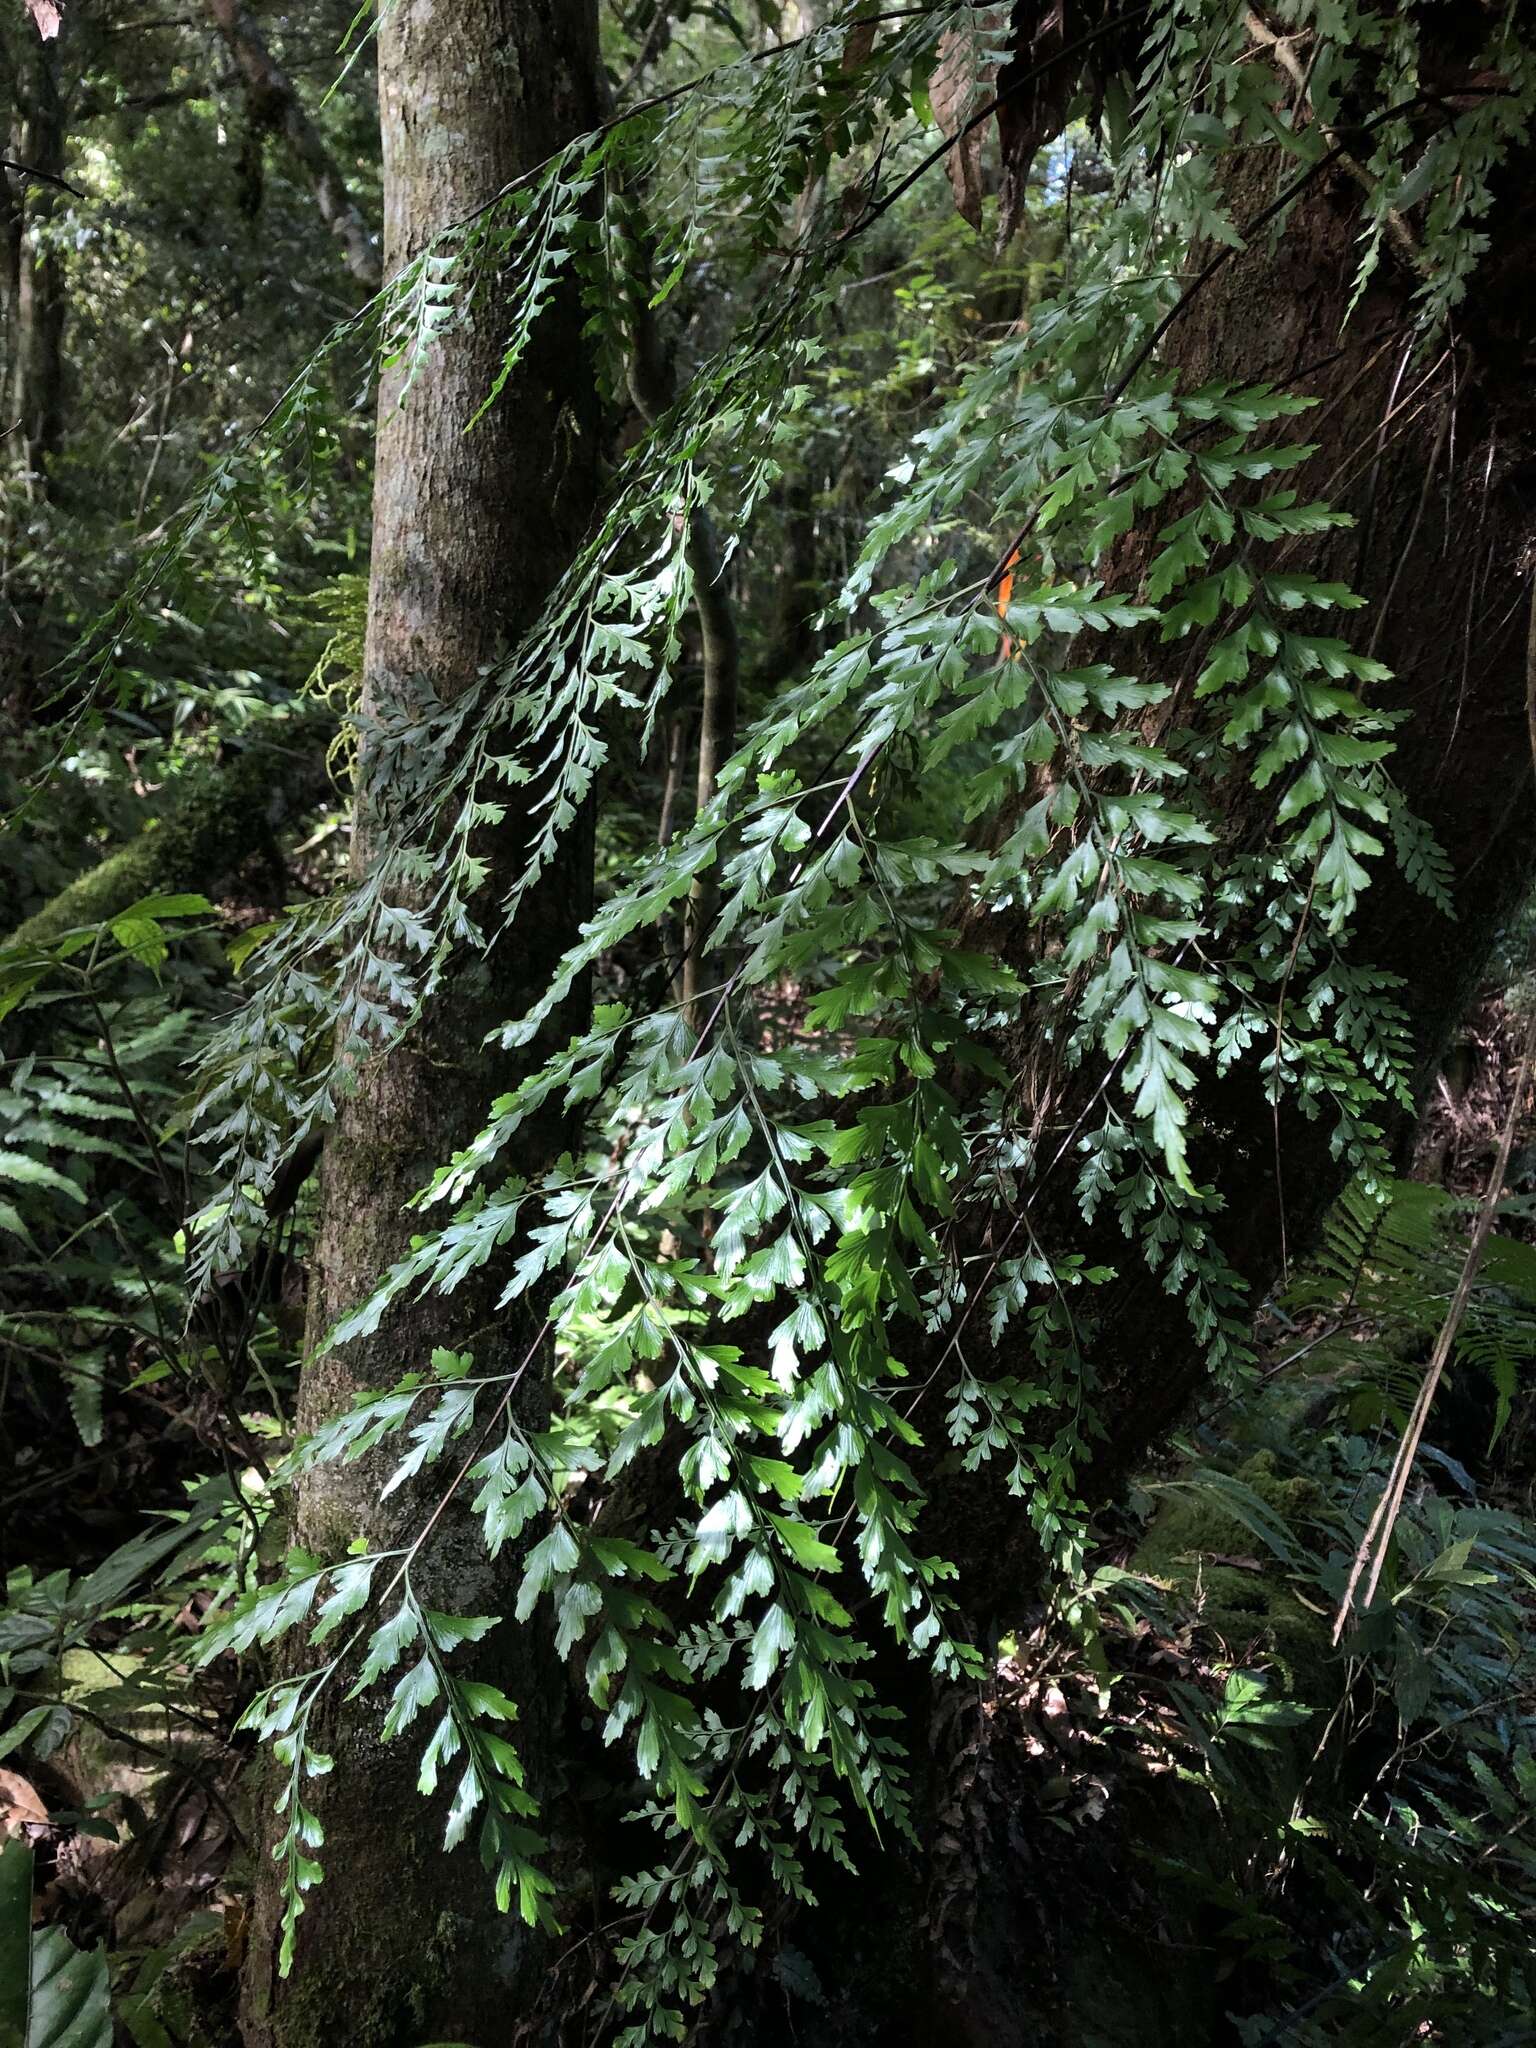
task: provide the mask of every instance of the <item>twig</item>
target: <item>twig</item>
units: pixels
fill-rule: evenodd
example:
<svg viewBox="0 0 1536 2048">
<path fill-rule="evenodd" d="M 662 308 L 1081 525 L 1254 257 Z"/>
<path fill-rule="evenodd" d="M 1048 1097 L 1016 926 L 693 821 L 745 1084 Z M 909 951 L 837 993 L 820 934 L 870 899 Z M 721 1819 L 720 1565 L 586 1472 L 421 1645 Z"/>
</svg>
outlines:
<svg viewBox="0 0 1536 2048">
<path fill-rule="evenodd" d="M 1378 1503 L 1356 1552 L 1334 1623 L 1331 1640 L 1337 1645 L 1350 1617 L 1361 1580 L 1366 1579 L 1364 1606 L 1370 1606 L 1378 1589 L 1391 1536 L 1404 1501 L 1407 1485 L 1437 1388 L 1462 1323 L 1492 1229 L 1494 1214 L 1503 1189 L 1514 1139 L 1536 1053 L 1536 1014 L 1533 1010 L 1496 1158 L 1475 1221 L 1458 1283 Z M 1536 771 L 1536 586 L 1534 582 L 1527 648 L 1527 714 L 1534 766 Z"/>
<path fill-rule="evenodd" d="M 1291 49 L 1292 38 L 1276 33 L 1251 9 L 1245 12 L 1245 25 L 1253 39 L 1269 49 L 1297 88 L 1299 99 L 1311 109 L 1310 76 L 1297 61 Z M 1407 265 L 1419 276 L 1426 274 L 1425 256 L 1409 224 L 1398 210 L 1388 205 L 1381 210 L 1386 233 Z M 1339 146 L 1338 162 L 1370 198 L 1377 193 L 1377 181 L 1368 170 L 1340 141 L 1336 130 L 1321 119 L 1318 127 L 1330 144 Z"/>
<path fill-rule="evenodd" d="M 82 200 L 88 199 L 88 194 L 59 175 L 41 169 L 32 165 L 5 157 L 0 157 L 0 167 L 20 173 L 27 177 L 59 188 Z"/>
</svg>

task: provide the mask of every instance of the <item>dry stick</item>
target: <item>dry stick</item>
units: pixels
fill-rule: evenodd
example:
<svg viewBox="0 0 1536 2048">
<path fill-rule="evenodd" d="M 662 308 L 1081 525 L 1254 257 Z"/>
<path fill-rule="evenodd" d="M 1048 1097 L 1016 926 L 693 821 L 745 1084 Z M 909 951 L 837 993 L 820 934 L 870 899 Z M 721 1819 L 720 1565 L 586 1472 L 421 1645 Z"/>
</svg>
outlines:
<svg viewBox="0 0 1536 2048">
<path fill-rule="evenodd" d="M 80 199 L 86 199 L 89 194 L 60 176 L 36 166 L 6 157 L 0 157 L 0 168 L 17 172 L 26 178 L 38 181 L 63 190 Z"/>
<path fill-rule="evenodd" d="M 1366 651 L 1368 658 L 1374 659 L 1402 573 L 1416 541 L 1430 494 L 1439 471 L 1441 455 L 1451 438 L 1454 420 L 1454 395 L 1452 405 L 1441 419 L 1411 523 L 1380 605 Z M 1454 468 L 1455 452 L 1451 445 L 1447 474 Z M 1454 379 L 1454 357 L 1452 357 L 1452 375 Z"/>
<path fill-rule="evenodd" d="M 1502 1189 L 1536 1046 L 1536 1018 L 1534 1014 L 1527 1034 L 1508 1116 L 1452 1301 L 1381 1496 L 1354 1559 L 1346 1589 L 1334 1621 L 1332 1640 L 1337 1645 L 1349 1618 L 1360 1581 L 1369 1571 L 1363 1605 L 1368 1607 L 1376 1595 L 1392 1531 L 1399 1516 L 1432 1401 L 1458 1333 L 1481 1263 Z"/>
<path fill-rule="evenodd" d="M 134 517 L 135 533 L 142 528 L 154 481 L 167 442 L 170 416 L 183 364 L 190 356 L 193 344 L 193 329 L 186 327 L 179 348 L 173 349 L 170 344 L 162 341 L 167 357 L 167 376 L 161 399 L 154 446 L 142 480 Z"/>
<path fill-rule="evenodd" d="M 1400 1514 L 1410 1476 L 1433 1399 L 1461 1325 L 1479 1271 L 1506 1176 L 1515 1133 L 1536 1052 L 1536 1015 L 1533 1011 L 1495 1162 L 1477 1216 L 1457 1286 L 1379 1501 L 1356 1552 L 1332 1629 L 1332 1641 L 1337 1645 L 1349 1619 L 1361 1579 L 1367 1578 L 1363 1606 L 1369 1607 L 1378 1589 L 1392 1532 Z M 1536 587 L 1534 583 L 1528 642 L 1526 706 L 1534 769 L 1536 765 Z"/>
<path fill-rule="evenodd" d="M 1252 9 L 1245 11 L 1245 25 L 1251 37 L 1273 53 L 1274 58 L 1296 86 L 1300 103 L 1314 113 L 1310 88 L 1310 70 L 1304 71 L 1291 50 L 1294 37 L 1277 34 Z M 1405 262 L 1421 277 L 1426 273 L 1425 256 L 1403 214 L 1388 205 L 1382 213 L 1386 233 Z M 1340 141 L 1338 131 L 1330 124 L 1319 119 L 1319 130 L 1329 143 L 1339 145 L 1339 164 L 1370 198 L 1376 193 L 1378 182 L 1369 171 Z"/>
<path fill-rule="evenodd" d="M 684 720 L 679 717 L 672 719 L 668 732 L 665 775 L 657 832 L 658 847 L 664 850 L 670 846 L 674 833 L 676 801 L 681 785 L 686 733 Z"/>
<path fill-rule="evenodd" d="M 618 88 L 617 97 L 622 102 L 635 90 L 646 72 L 665 47 L 673 25 L 672 6 L 663 0 L 658 0 L 654 15 L 628 73 Z"/>
<path fill-rule="evenodd" d="M 717 794 L 720 769 L 734 750 L 739 690 L 740 642 L 733 604 L 724 580 L 725 558 L 704 502 L 698 497 L 687 507 L 684 546 L 701 646 L 702 687 L 697 750 L 695 819 L 702 816 Z M 647 289 L 637 290 L 630 312 L 631 346 L 626 371 L 631 397 L 646 424 L 651 430 L 676 401 L 676 364 L 663 343 Z M 720 893 L 714 868 L 696 877 L 689 892 L 687 926 L 678 989 L 687 1021 L 696 1031 L 707 968 L 705 941 L 715 919 Z"/>
</svg>

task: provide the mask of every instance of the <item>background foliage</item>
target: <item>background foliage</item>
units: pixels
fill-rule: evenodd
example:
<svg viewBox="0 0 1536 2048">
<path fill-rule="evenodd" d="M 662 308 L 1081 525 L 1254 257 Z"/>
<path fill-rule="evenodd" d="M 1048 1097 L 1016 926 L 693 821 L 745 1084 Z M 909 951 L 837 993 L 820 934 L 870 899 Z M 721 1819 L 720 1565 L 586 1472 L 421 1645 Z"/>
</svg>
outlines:
<svg viewBox="0 0 1536 2048">
<path fill-rule="evenodd" d="M 253 1733 L 275 1761 L 288 1941 L 314 1885 L 344 1881 L 315 1808 L 317 1702 L 367 1694 L 506 1911 L 571 1923 L 552 1826 L 527 1789 L 518 1701 L 472 1675 L 475 1642 L 545 1618 L 625 1789 L 624 1859 L 591 1919 L 600 2024 L 628 2043 L 684 2036 L 768 1946 L 785 1995 L 813 2008 L 838 1994 L 779 1932 L 781 1907 L 914 1827 L 910 1757 L 888 1673 L 911 1662 L 988 1700 L 984 1753 L 1060 1840 L 1066 1985 L 1115 2041 L 1143 1958 L 1167 1939 L 1218 1960 L 1168 2022 L 1247 2042 L 1523 2039 L 1531 2018 L 1529 1355 L 1536 1286 L 1518 1177 L 1481 1270 L 1381 1595 L 1335 1653 L 1326 1630 L 1461 1269 L 1467 1189 L 1402 1178 L 1382 1135 L 1420 1079 L 1397 983 L 1352 945 L 1361 894 L 1395 862 L 1435 916 L 1454 911 L 1445 857 L 1393 784 L 1394 704 L 1356 593 L 1296 564 L 1345 514 L 1289 484 L 1328 429 L 1287 389 L 1178 379 L 1160 345 L 1206 265 L 1286 227 L 1289 206 L 1348 149 L 1361 199 L 1358 290 L 1410 235 L 1417 362 L 1445 343 L 1488 244 L 1493 189 L 1528 125 L 1533 53 L 1516 11 L 1483 10 L 1464 104 L 1425 93 L 1417 16 L 1355 5 L 1272 10 L 1309 54 L 1297 95 L 1240 9 L 1171 0 L 1143 14 L 1132 73 L 1106 60 L 1000 179 L 962 136 L 1015 51 L 1004 9 L 920 9 L 638 8 L 603 22 L 616 117 L 431 244 L 364 304 L 305 188 L 200 22 L 81 21 L 42 56 L 25 17 L 0 30 L 19 123 L 45 62 L 70 103 L 65 188 L 17 186 L 33 273 L 63 275 L 62 445 L 24 448 L 2 485 L 10 943 L 0 960 L 4 1423 L 14 1462 L 0 1656 L 10 1832 L 37 1843 L 56 1920 L 111 1947 L 118 2021 L 138 2043 L 225 2038 L 250 1820 L 232 1763 Z M 465 694 L 371 731 L 358 711 L 372 396 L 381 364 L 413 380 L 498 290 L 509 330 L 496 404 L 553 293 L 581 292 L 613 442 L 601 514 L 533 630 Z M 442 1290 L 515 1245 L 502 1302 L 539 1302 L 557 1399 L 547 1429 L 519 1422 L 518 1382 L 449 1347 L 304 1436 L 294 1426 L 313 1153 L 362 1063 L 401 1042 L 466 953 L 504 959 L 520 902 L 596 799 L 598 904 L 555 978 L 504 1018 L 509 1087 L 421 1195 L 416 1248 L 317 1347 L 365 1339 L 404 1296 Z M 1354 1179 L 1315 1256 L 1272 1301 L 1249 1299 L 1222 1249 L 1223 1182 L 1201 1133 L 1205 1090 L 1247 1073 L 1326 1128 Z M 1211 1389 L 1195 1438 L 1108 1517 L 1088 1512 L 1110 1261 L 1160 1274 Z M 471 1500 L 489 1558 L 517 1561 L 505 1615 L 435 1611 L 417 1583 L 435 1514 L 403 1548 L 289 1549 L 286 1489 L 365 1456 L 387 1490 L 424 1483 Z M 377 209 L 368 29 L 322 15 L 266 26 L 365 215 Z M 980 1473 L 1022 1501 L 1039 1564 L 995 1636 L 921 1525 L 933 1497 Z M 715 784 L 690 798 L 715 601 L 740 633 L 740 713 Z M 1006 1064 L 1021 1031 L 1089 1105 L 1062 1136 Z M 525 1122 L 548 1100 L 579 1112 L 580 1142 L 533 1183 L 515 1171 Z M 519 1050 L 587 974 L 591 1027 L 541 1065 Z M 348 781 L 388 811 L 386 842 L 364 875 L 345 863 Z M 529 819 L 522 872 L 494 895 L 475 834 Z M 659 1450 L 676 1482 L 639 1527 L 605 1514 Z M 1235 150 L 1266 151 L 1269 203 L 1234 220 L 1225 168 Z M 1106 1910 L 1143 1825 L 1164 1847 L 1121 1922 Z M 639 396 L 632 364 L 664 357 L 668 388 Z M 1512 1062 L 1483 1052 L 1485 1086 L 1516 1092 Z M 987 1880 L 979 1845 L 945 1912 Z M 219 1903 L 230 1952 L 187 1909 Z"/>
</svg>

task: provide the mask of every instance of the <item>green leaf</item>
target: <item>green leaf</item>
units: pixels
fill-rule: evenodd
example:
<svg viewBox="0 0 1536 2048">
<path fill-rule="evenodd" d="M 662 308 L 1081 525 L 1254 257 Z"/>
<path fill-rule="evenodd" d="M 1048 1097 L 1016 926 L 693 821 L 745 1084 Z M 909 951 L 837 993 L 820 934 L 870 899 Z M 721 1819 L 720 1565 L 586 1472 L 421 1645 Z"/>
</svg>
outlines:
<svg viewBox="0 0 1536 2048">
<path fill-rule="evenodd" d="M 823 1541 L 805 1522 L 771 1513 L 768 1518 L 783 1540 L 796 1562 L 806 1569 L 834 1571 L 841 1569 L 841 1561 L 836 1550 Z"/>
<path fill-rule="evenodd" d="M 33 1853 L 27 1841 L 9 1838 L 0 1845 L 0 2048 L 26 2048 L 28 2034 Z"/>
<path fill-rule="evenodd" d="M 26 1154 L 12 1151 L 0 1151 L 0 1179 L 23 1185 L 45 1187 L 63 1195 L 76 1204 L 84 1205 L 88 1198 L 78 1183 L 59 1170 Z"/>
<path fill-rule="evenodd" d="M 123 951 L 143 965 L 156 970 L 168 955 L 168 946 L 160 926 L 151 918 L 124 914 L 114 918 L 109 928 Z"/>
<path fill-rule="evenodd" d="M 30 2006 L 26 2048 L 112 2048 L 113 2034 L 106 1955 L 100 1946 L 85 1952 L 74 1947 L 60 1927 L 50 1927 L 32 1936 Z"/>
<path fill-rule="evenodd" d="M 111 2048 L 113 2036 L 106 1957 L 100 1947 L 85 1952 L 73 1946 L 61 1927 L 31 1930 L 32 1850 L 18 1839 L 0 1844 L 0 2048 Z"/>
<path fill-rule="evenodd" d="M 215 908 L 209 899 L 199 894 L 187 893 L 147 896 L 128 906 L 120 915 L 127 917 L 146 917 L 158 919 L 192 916 L 215 915 Z"/>
<path fill-rule="evenodd" d="M 398 1663 L 405 1650 L 420 1634 L 420 1623 L 414 1609 L 407 1603 L 402 1603 L 401 1607 L 374 1632 L 362 1667 L 349 1695 L 353 1698 Z"/>
<path fill-rule="evenodd" d="M 792 1620 L 781 1604 L 775 1601 L 764 1613 L 752 1638 L 747 1679 L 749 1689 L 758 1690 L 767 1684 L 782 1657 L 794 1648 L 795 1632 Z"/>
<path fill-rule="evenodd" d="M 748 1460 L 753 1476 L 761 1483 L 769 1487 L 784 1501 L 793 1502 L 799 1498 L 804 1486 L 804 1477 L 785 1461 L 753 1456 Z"/>
<path fill-rule="evenodd" d="M 55 1711 L 52 1705 L 45 1703 L 31 1708 L 8 1726 L 0 1734 L 0 1759 L 25 1744 L 32 1735 L 49 1722 Z"/>
<path fill-rule="evenodd" d="M 35 1242 L 18 1210 L 11 1203 L 0 1201 L 0 1229 L 19 1239 L 31 1249 L 36 1250 Z"/>
<path fill-rule="evenodd" d="M 531 1615 L 539 1597 L 558 1576 L 572 1571 L 580 1560 L 580 1549 L 565 1520 L 557 1520 L 546 1535 L 529 1553 L 516 1604 L 516 1618 L 525 1622 Z"/>
<path fill-rule="evenodd" d="M 425 1654 L 396 1685 L 382 1731 L 383 1739 L 388 1740 L 411 1724 L 418 1715 L 438 1698 L 441 1690 L 440 1682 L 431 1657 Z"/>
</svg>

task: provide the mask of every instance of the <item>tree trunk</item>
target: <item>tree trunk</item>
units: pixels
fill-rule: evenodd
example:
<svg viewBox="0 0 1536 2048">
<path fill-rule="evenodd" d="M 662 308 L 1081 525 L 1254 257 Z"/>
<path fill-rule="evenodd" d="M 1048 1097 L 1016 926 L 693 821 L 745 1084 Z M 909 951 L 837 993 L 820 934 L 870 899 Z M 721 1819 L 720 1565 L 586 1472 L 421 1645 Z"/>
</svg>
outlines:
<svg viewBox="0 0 1536 2048">
<path fill-rule="evenodd" d="M 13 366 L 17 358 L 20 328 L 20 299 L 24 229 L 23 199 L 25 187 L 20 173 L 0 168 L 0 345 L 4 366 Z M 0 370 L 5 412 L 4 431 L 9 432 L 15 415 L 11 413 L 13 373 Z M 10 138 L 17 149 L 21 148 L 19 131 Z"/>
<path fill-rule="evenodd" d="M 348 271 L 371 291 L 378 289 L 382 276 L 376 240 L 320 133 L 301 102 L 290 78 L 273 57 L 250 10 L 239 0 L 204 0 L 208 14 L 228 46 L 243 79 L 253 120 L 280 133 L 312 188 L 321 218 L 338 242 Z"/>
<path fill-rule="evenodd" d="M 387 716 L 424 676 L 449 700 L 527 625 L 580 541 L 597 491 L 599 422 L 574 291 L 556 292 L 519 370 L 487 417 L 466 433 L 500 363 L 505 326 L 489 279 L 476 296 L 473 324 L 437 346 L 402 407 L 394 379 L 381 389 L 364 712 Z M 332 1710 L 321 1745 L 338 1756 L 335 1774 L 316 1783 L 330 1876 L 308 1899 L 291 1980 L 276 1974 L 276 1882 L 264 1864 L 242 2001 L 246 2042 L 301 2048 L 337 2039 L 367 2044 L 502 2040 L 540 1978 L 543 1945 L 514 1917 L 500 1918 L 473 1846 L 442 1854 L 443 1810 L 418 1796 L 416 1746 L 380 1742 L 381 1707 L 369 1700 Z M 478 1127 L 492 1095 L 518 1078 L 506 1056 L 484 1051 L 485 1033 L 541 991 L 591 898 L 590 832 L 573 830 L 558 861 L 520 907 L 513 942 L 461 964 L 408 1041 L 364 1070 L 326 1145 L 310 1303 L 312 1342 L 406 1250 L 413 1225 L 403 1205 Z M 440 231 L 598 119 L 595 0 L 397 0 L 378 29 L 387 269 L 392 273 Z M 536 1336 L 533 1308 L 496 1309 L 509 1264 L 493 1264 L 456 1292 L 398 1308 L 376 1336 L 306 1366 L 299 1408 L 306 1427 L 348 1405 L 355 1392 L 427 1366 L 435 1345 L 472 1350 L 481 1371 L 510 1371 Z M 320 1469 L 301 1489 L 295 1534 L 307 1548 L 336 1557 L 355 1535 L 386 1548 L 418 1530 L 438 1498 L 430 1477 L 381 1500 L 378 1462 Z M 463 1658 L 463 1672 L 498 1683 L 521 1705 L 520 1748 L 536 1795 L 549 1790 L 555 1666 L 542 1636 L 509 1622 Z M 419 1587 L 428 1604 L 468 1613 L 509 1613 L 519 1558 L 488 1564 L 476 1521 L 460 1504 L 439 1522 Z M 511 816 L 483 847 L 494 892 L 521 869 L 527 831 Z M 557 1111 L 524 1130 L 520 1170 L 535 1175 L 567 1142 Z M 353 859 L 364 867 L 388 826 L 365 795 L 358 803 Z M 520 1418 L 536 1428 L 548 1404 L 542 1368 L 522 1381 Z M 536 1065 L 569 1036 L 569 1016 L 522 1057 Z"/>
<path fill-rule="evenodd" d="M 25 470 L 43 495 L 52 496 L 55 486 L 53 472 L 64 436 L 64 354 L 65 292 L 63 264 L 49 234 L 63 194 L 54 180 L 63 178 L 66 146 L 66 112 L 61 81 L 61 37 L 38 43 L 31 53 L 23 144 L 24 162 L 43 176 L 26 181 L 23 204 L 24 225 L 16 285 L 13 374 L 15 381 L 13 411 Z"/>
</svg>

